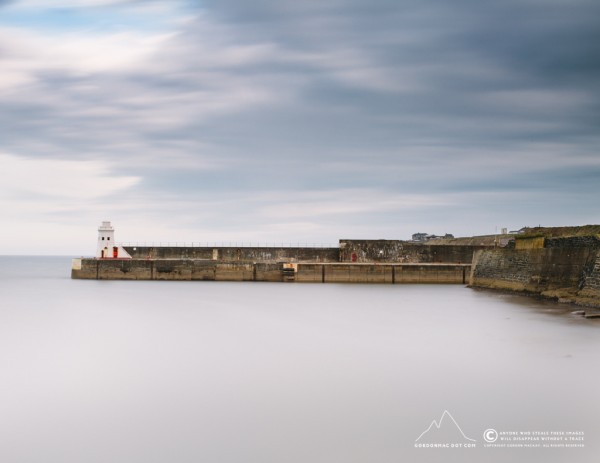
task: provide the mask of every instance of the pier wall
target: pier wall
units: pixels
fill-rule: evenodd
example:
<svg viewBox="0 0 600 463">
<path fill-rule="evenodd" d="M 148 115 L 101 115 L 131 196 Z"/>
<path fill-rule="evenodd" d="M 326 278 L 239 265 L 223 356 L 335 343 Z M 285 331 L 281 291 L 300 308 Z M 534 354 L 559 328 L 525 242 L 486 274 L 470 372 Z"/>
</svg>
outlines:
<svg viewBox="0 0 600 463">
<path fill-rule="evenodd" d="M 581 298 L 592 299 L 598 301 L 598 305 L 600 306 L 600 251 L 597 251 L 596 258 L 591 265 L 584 277 L 584 281 L 581 289 L 578 295 Z"/>
<path fill-rule="evenodd" d="M 341 239 L 340 244 L 340 254 L 339 261 L 344 262 L 354 262 L 363 263 L 370 262 L 393 263 L 471 263 L 475 251 L 483 249 L 493 249 L 493 247 L 476 245 L 441 245 L 417 243 L 398 240 L 355 240 Z"/>
<path fill-rule="evenodd" d="M 588 238 L 577 237 L 573 238 L 546 238 L 542 248 L 527 248 L 480 250 L 475 253 L 470 278 L 470 286 L 477 287 L 501 289 L 524 292 L 590 305 L 600 305 L 600 240 L 594 237 Z"/>
<path fill-rule="evenodd" d="M 193 259 L 238 262 L 325 262 L 388 263 L 471 263 L 474 251 L 482 249 L 493 249 L 489 246 L 473 245 L 441 245 L 417 243 L 398 240 L 340 240 L 339 248 L 279 247 L 167 247 L 125 246 L 124 249 L 135 259 Z"/>
<path fill-rule="evenodd" d="M 282 281 L 282 264 L 262 263 L 249 263 L 217 262 L 204 260 L 176 259 L 145 260 L 139 259 L 119 260 L 113 259 L 74 259 L 72 270 L 72 279 L 120 280 L 199 280 L 222 281 Z"/>
<path fill-rule="evenodd" d="M 339 248 L 283 247 L 154 247 L 124 246 L 125 250 L 135 259 L 192 259 L 237 262 L 339 262 Z"/>
<path fill-rule="evenodd" d="M 467 264 L 425 264 L 421 265 L 415 264 L 362 264 L 341 263 L 337 264 L 299 264 L 296 276 L 297 282 L 350 283 L 387 283 L 391 284 L 412 283 L 457 284 L 467 284 L 471 266 Z"/>
<path fill-rule="evenodd" d="M 284 272 L 284 263 L 240 263 L 219 261 L 186 259 L 163 259 L 151 260 L 133 259 L 127 260 L 105 259 L 74 259 L 72 271 L 72 279 L 120 280 L 190 280 L 229 281 L 264 281 L 279 282 L 283 281 L 337 283 L 433 283 L 466 284 L 470 273 L 470 264 L 364 264 L 342 263 L 295 263 L 293 274 Z"/>
<path fill-rule="evenodd" d="M 82 258 L 73 260 L 72 279 L 129 280 L 285 281 L 335 283 L 440 283 L 469 284 L 474 287 L 491 288 L 525 292 L 588 305 L 600 306 L 600 236 L 550 237 L 533 236 L 516 237 L 515 246 L 500 248 L 482 245 L 425 244 L 394 240 L 340 240 L 339 248 L 245 247 L 124 247 L 133 259 L 106 259 Z"/>
</svg>

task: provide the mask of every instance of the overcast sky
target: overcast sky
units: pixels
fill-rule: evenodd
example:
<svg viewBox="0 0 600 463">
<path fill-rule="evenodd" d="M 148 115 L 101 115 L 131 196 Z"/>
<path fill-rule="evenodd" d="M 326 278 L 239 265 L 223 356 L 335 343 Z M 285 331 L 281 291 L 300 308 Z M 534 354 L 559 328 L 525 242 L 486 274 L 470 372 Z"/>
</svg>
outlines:
<svg viewBox="0 0 600 463">
<path fill-rule="evenodd" d="M 491 234 L 503 227 L 578 225 L 600 222 L 600 3 L 596 0 L 301 0 L 126 1 L 122 0 L 0 0 L 0 254 L 94 254 L 99 222 L 112 220 L 118 241 L 273 242 L 337 243 L 338 238 L 408 239 L 412 233 Z"/>
</svg>

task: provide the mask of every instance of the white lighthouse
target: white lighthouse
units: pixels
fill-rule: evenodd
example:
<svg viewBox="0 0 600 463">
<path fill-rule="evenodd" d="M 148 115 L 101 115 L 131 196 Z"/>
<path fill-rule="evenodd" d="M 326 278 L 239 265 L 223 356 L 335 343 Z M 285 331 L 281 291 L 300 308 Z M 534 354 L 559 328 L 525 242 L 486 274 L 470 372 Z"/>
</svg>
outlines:
<svg viewBox="0 0 600 463">
<path fill-rule="evenodd" d="M 98 230 L 98 235 L 97 252 L 96 257 L 105 259 L 110 258 L 132 258 L 122 247 L 117 245 L 114 239 L 114 229 L 111 225 L 111 221 L 103 221 Z"/>
</svg>

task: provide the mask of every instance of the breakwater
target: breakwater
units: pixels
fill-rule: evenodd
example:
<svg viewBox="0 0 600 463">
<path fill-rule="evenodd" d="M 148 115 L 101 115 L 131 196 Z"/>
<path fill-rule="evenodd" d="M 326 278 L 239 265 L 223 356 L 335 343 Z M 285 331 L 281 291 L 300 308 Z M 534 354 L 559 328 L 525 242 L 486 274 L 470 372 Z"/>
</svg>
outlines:
<svg viewBox="0 0 600 463">
<path fill-rule="evenodd" d="M 284 247 L 167 247 L 123 246 L 130 258 L 89 258 L 73 259 L 72 278 L 77 279 L 172 280 L 321 282 L 356 283 L 442 283 L 467 284 L 470 273 L 470 266 L 474 251 L 485 247 L 475 246 L 433 245 L 412 243 L 395 240 L 341 240 L 338 248 Z"/>
<path fill-rule="evenodd" d="M 305 261 L 318 262 L 339 262 L 339 247 L 328 247 L 324 248 L 316 247 L 239 247 L 232 246 L 214 247 L 172 247 L 166 246 L 158 247 L 123 246 L 133 259 L 182 259 L 207 260 L 229 262 L 301 262 Z"/>
<path fill-rule="evenodd" d="M 194 259 L 233 262 L 320 262 L 389 263 L 471 263 L 475 250 L 490 249 L 490 246 L 463 245 L 440 245 L 409 242 L 398 240 L 354 240 L 340 239 L 338 247 L 223 247 L 213 247 L 125 246 L 123 247 L 133 259 Z"/>
<path fill-rule="evenodd" d="M 298 263 L 236 262 L 190 259 L 73 259 L 72 279 L 122 280 L 176 280 L 199 281 L 250 281 L 336 283 L 386 283 L 390 284 L 411 283 L 467 284 L 470 272 L 470 264 L 454 264 L 409 263 L 401 264 L 329 263 L 308 262 Z"/>
<path fill-rule="evenodd" d="M 555 238 L 535 237 L 528 237 L 521 239 L 516 239 L 515 248 L 479 250 L 474 255 L 471 270 L 470 285 L 476 287 L 507 290 L 528 293 L 589 306 L 600 306 L 600 239 L 596 237 L 559 237 Z"/>
<path fill-rule="evenodd" d="M 548 237 L 537 235 L 518 236 L 503 248 L 479 244 L 451 244 L 419 243 L 396 240 L 339 240 L 339 247 L 215 247 L 123 246 L 128 258 L 82 258 L 73 260 L 71 277 L 75 279 L 122 280 L 268 281 L 277 282 L 368 283 L 439 283 L 468 284 L 473 287 L 508 290 L 529 293 L 590 306 L 600 306 L 600 239 L 597 235 Z"/>
<path fill-rule="evenodd" d="M 400 240 L 360 240 L 340 239 L 339 244 L 339 261 L 344 262 L 356 262 L 360 263 L 379 262 L 422 263 L 471 263 L 475 251 L 492 248 L 492 246 L 476 245 L 451 245 L 408 242 Z"/>
</svg>

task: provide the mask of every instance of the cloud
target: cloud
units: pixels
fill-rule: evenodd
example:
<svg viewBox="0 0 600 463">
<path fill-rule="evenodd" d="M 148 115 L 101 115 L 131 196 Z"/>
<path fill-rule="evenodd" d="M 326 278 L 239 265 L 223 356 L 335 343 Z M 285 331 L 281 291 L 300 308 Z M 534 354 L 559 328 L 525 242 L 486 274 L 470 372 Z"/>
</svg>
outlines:
<svg viewBox="0 0 600 463">
<path fill-rule="evenodd" d="M 77 161 L 49 159 L 29 159 L 9 154 L 0 154 L 0 188 L 2 197 L 10 199 L 25 197 L 29 198 L 40 203 L 56 201 L 70 201 L 83 202 L 109 196 L 132 187 L 138 183 L 140 179 L 136 177 L 120 175 L 114 171 L 113 167 L 102 161 Z"/>
<path fill-rule="evenodd" d="M 115 5 L 131 3 L 131 0 L 62 0 L 49 2 L 46 0 L 18 0 L 18 6 L 22 8 L 32 8 L 55 9 L 80 8 L 85 8 L 101 6 Z"/>
<path fill-rule="evenodd" d="M 0 150 L 3 162 L 22 173 L 32 168 L 41 179 L 38 192 L 24 179 L 25 191 L 9 179 L 14 220 L 27 220 L 40 211 L 31 198 L 59 192 L 64 207 L 52 217 L 68 220 L 68 211 L 80 210 L 86 201 L 89 221 L 98 222 L 98 216 L 146 224 L 135 231 L 147 234 L 151 222 L 170 222 L 159 234 L 187 230 L 222 236 L 299 234 L 305 236 L 376 232 L 391 237 L 428 227 L 434 232 L 435 219 L 447 224 L 447 231 L 467 234 L 488 231 L 496 213 L 508 227 L 511 212 L 522 226 L 530 208 L 541 207 L 539 222 L 565 216 L 570 221 L 596 222 L 599 214 L 595 203 L 600 92 L 597 19 L 600 6 L 587 0 L 542 2 L 531 0 L 500 2 L 429 2 L 376 0 L 368 4 L 354 0 L 318 1 L 121 2 L 103 1 L 49 3 L 31 1 L 2 7 L 8 14 L 0 23 L 0 101 Z M 108 212 L 100 195 L 79 199 L 66 193 L 82 186 L 70 183 L 64 172 L 77 172 L 97 192 L 106 184 L 113 193 L 128 192 Z M 544 208 L 543 194 L 555 198 L 560 189 L 560 212 Z M 66 182 L 43 180 L 45 170 Z"/>
</svg>

